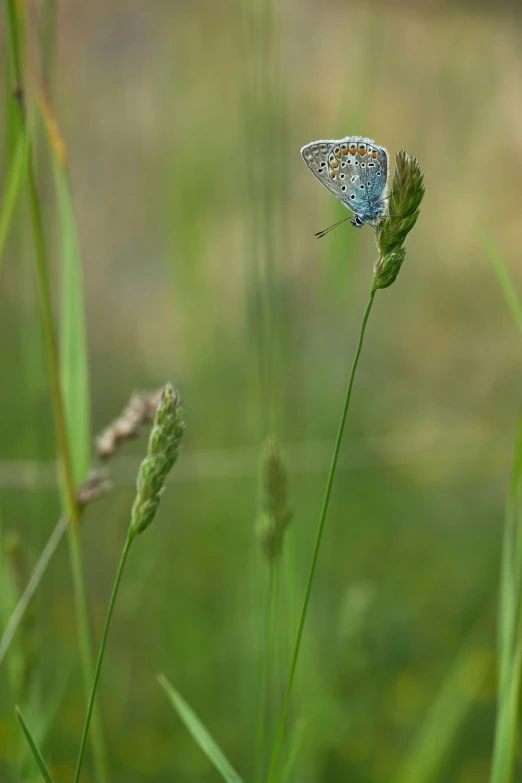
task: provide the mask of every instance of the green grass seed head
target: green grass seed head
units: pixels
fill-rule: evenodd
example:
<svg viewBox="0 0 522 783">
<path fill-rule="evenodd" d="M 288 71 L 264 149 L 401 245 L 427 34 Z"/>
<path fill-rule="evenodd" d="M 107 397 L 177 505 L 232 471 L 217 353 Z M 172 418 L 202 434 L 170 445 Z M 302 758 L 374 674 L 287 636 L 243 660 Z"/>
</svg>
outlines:
<svg viewBox="0 0 522 783">
<path fill-rule="evenodd" d="M 269 437 L 264 444 L 261 459 L 261 511 L 256 523 L 256 534 L 263 553 L 268 561 L 273 561 L 278 557 L 281 551 L 285 531 L 291 521 L 293 513 L 288 504 L 288 474 L 279 443 L 276 438 Z"/>
<path fill-rule="evenodd" d="M 420 210 L 420 206 L 424 193 L 424 175 L 420 168 L 416 158 L 402 150 L 397 153 L 391 193 L 389 199 L 389 215 L 383 219 L 376 230 L 376 241 L 379 252 L 379 257 L 374 269 L 374 277 L 372 289 L 375 291 L 390 286 L 395 280 L 404 261 L 406 252 L 405 243 L 408 234 L 416 223 Z"/>
<path fill-rule="evenodd" d="M 137 480 L 137 493 L 132 511 L 130 527 L 130 533 L 132 537 L 144 531 L 154 519 L 160 500 L 165 481 L 178 456 L 185 427 L 182 408 L 179 395 L 169 382 L 164 388 L 158 405 L 149 439 L 147 455 L 140 467 Z"/>
</svg>

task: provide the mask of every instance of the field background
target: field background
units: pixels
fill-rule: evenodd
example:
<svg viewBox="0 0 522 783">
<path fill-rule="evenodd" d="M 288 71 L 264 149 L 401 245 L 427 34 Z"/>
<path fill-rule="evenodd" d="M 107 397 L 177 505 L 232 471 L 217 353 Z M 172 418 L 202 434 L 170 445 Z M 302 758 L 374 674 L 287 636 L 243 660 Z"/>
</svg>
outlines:
<svg viewBox="0 0 522 783">
<path fill-rule="evenodd" d="M 110 635 L 100 693 L 113 782 L 218 781 L 218 776 L 183 728 L 154 679 L 163 670 L 195 708 L 246 780 L 252 780 L 268 569 L 255 539 L 260 448 L 268 433 L 279 437 L 287 458 L 294 518 L 287 537 L 280 581 L 273 717 L 277 715 L 341 403 L 376 257 L 372 230 L 343 226 L 318 243 L 313 234 L 346 214 L 303 165 L 298 149 L 312 139 L 362 133 L 394 153 L 401 148 L 417 156 L 425 173 L 426 193 L 419 221 L 409 239 L 406 262 L 394 287 L 377 294 L 356 383 L 300 659 L 292 719 L 303 718 L 295 781 L 371 783 L 394 780 L 456 659 L 460 665 L 451 690 L 467 711 L 437 779 L 457 783 L 488 781 L 495 711 L 495 613 L 502 523 L 521 392 L 521 339 L 488 260 L 481 225 L 492 235 L 521 291 L 520 226 L 522 166 L 522 20 L 519 8 L 501 3 L 260 2 L 99 2 L 58 4 L 49 66 L 51 99 L 66 143 L 83 262 L 93 432 L 98 432 L 121 410 L 134 390 L 157 388 L 170 379 L 183 395 L 187 427 L 184 449 L 153 526 L 133 548 Z M 30 230 L 22 204 L 0 273 L 0 511 L 7 561 L 24 582 L 61 512 L 54 470 L 55 444 Z M 0 670 L 0 781 L 14 783 L 22 744 L 12 707 L 23 698 L 53 717 L 44 749 L 57 783 L 71 780 L 84 711 L 69 560 L 65 541 L 53 560 L 37 594 L 11 665 L 24 665 L 23 694 L 13 692 L 7 666 Z M 82 523 L 84 556 L 95 634 L 98 639 L 134 496 L 134 482 L 145 439 L 131 443 L 113 465 L 113 492 L 88 510 Z M 49 243 L 57 245 L 56 201 L 43 132 L 38 147 L 38 176 Z M 33 40 L 45 7 L 32 8 Z M 52 291 L 58 303 L 58 262 Z M 88 759 L 83 780 L 92 781 Z M 5 55 L 4 19 L 0 43 Z"/>
</svg>

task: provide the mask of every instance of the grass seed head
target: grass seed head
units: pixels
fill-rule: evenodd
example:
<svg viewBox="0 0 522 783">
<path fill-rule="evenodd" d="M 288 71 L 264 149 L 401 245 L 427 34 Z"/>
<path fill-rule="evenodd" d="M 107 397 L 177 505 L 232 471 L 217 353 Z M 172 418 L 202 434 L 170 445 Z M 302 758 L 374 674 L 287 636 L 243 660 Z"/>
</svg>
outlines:
<svg viewBox="0 0 522 783">
<path fill-rule="evenodd" d="M 261 512 L 256 523 L 256 533 L 263 553 L 270 562 L 277 558 L 281 551 L 285 531 L 291 521 L 293 513 L 288 504 L 288 474 L 278 441 L 274 438 L 268 438 L 264 445 L 261 460 Z"/>
<path fill-rule="evenodd" d="M 395 280 L 404 261 L 406 252 L 405 243 L 408 234 L 416 223 L 420 210 L 420 206 L 424 193 L 424 175 L 420 168 L 416 158 L 402 150 L 397 153 L 392 188 L 389 200 L 389 215 L 382 220 L 376 230 L 376 241 L 379 252 L 379 257 L 374 269 L 373 291 L 390 286 Z"/>
<path fill-rule="evenodd" d="M 144 425 L 153 421 L 158 404 L 162 394 L 162 390 L 134 395 L 124 410 L 96 439 L 96 450 L 98 458 L 103 461 L 113 457 L 122 442 L 139 436 Z"/>
<path fill-rule="evenodd" d="M 173 466 L 178 456 L 185 427 L 182 408 L 179 396 L 169 382 L 163 389 L 156 411 L 149 439 L 147 455 L 140 467 L 137 480 L 137 493 L 132 511 L 130 527 L 130 533 L 132 537 L 144 531 L 152 523 L 158 507 L 166 478 Z"/>
</svg>

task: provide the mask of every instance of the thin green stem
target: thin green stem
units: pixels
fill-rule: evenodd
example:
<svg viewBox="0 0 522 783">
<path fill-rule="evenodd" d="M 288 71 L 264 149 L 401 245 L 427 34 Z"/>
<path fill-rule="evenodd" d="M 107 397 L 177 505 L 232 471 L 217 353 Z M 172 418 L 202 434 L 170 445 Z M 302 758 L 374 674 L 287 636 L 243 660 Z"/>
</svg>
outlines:
<svg viewBox="0 0 522 783">
<path fill-rule="evenodd" d="M 269 582 L 266 599 L 266 608 L 264 634 L 263 667 L 262 671 L 256 745 L 256 778 L 259 782 L 264 777 L 265 750 L 267 727 L 267 714 L 268 692 L 270 676 L 271 660 L 274 655 L 274 630 L 276 581 L 275 572 L 278 563 L 270 562 Z"/>
<path fill-rule="evenodd" d="M 52 532 L 37 561 L 30 578 L 11 615 L 0 638 L 0 667 L 10 647 L 10 646 L 38 586 L 68 526 L 68 519 L 66 515 L 62 515 Z"/>
<path fill-rule="evenodd" d="M 79 783 L 89 728 L 94 706 L 96 692 L 102 664 L 105 650 L 109 627 L 121 579 L 128 555 L 134 536 L 129 534 L 124 545 L 113 588 L 109 603 L 104 627 L 91 688 L 78 757 L 74 783 Z"/>
<path fill-rule="evenodd" d="M 50 266 L 36 181 L 32 152 L 29 156 L 27 175 L 29 200 L 32 222 L 39 292 L 41 303 L 43 328 L 48 364 L 51 396 L 58 449 L 61 465 L 66 510 L 69 521 L 68 526 L 71 566 L 74 590 L 79 642 L 85 688 L 87 692 L 93 677 L 92 647 L 85 579 L 82 559 L 79 523 L 80 513 L 77 505 L 72 462 L 60 380 L 60 369 L 54 330 L 51 294 L 48 270 Z M 22 76 L 18 28 L 14 0 L 6 0 L 5 5 L 9 44 L 11 76 L 19 83 Z M 104 745 L 99 717 L 95 716 L 95 727 L 93 735 L 93 753 L 97 780 L 102 783 L 107 780 Z M 25 133 L 29 133 L 23 96 L 17 103 L 21 125 Z"/>
<path fill-rule="evenodd" d="M 344 405 L 341 416 L 325 491 L 307 583 L 293 652 L 289 677 L 280 720 L 272 754 L 268 783 L 273 781 L 282 745 L 293 684 L 295 676 L 309 600 L 319 552 L 327 512 L 341 444 L 356 370 L 361 352 L 365 330 L 375 295 L 375 291 L 371 290 L 368 302 L 363 317 L 359 339 L 350 374 Z"/>
</svg>

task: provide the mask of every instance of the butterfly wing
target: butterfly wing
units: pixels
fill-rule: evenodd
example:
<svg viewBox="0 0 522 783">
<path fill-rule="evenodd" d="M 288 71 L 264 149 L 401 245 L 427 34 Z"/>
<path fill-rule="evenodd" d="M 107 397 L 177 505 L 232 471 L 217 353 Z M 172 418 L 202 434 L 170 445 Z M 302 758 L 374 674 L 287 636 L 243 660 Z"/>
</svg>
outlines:
<svg viewBox="0 0 522 783">
<path fill-rule="evenodd" d="M 386 185 L 387 165 L 387 154 L 385 149 L 377 146 L 372 140 L 357 135 L 339 140 L 319 140 L 304 146 L 301 151 L 302 157 L 311 171 L 326 188 L 351 211 L 357 214 L 364 220 L 375 216 L 379 211 L 372 207 L 372 203 L 382 197 Z"/>
<path fill-rule="evenodd" d="M 388 154 L 385 148 L 374 145 L 368 145 L 365 161 L 360 164 L 365 166 L 363 170 L 365 174 L 365 183 L 367 191 L 367 196 L 371 212 L 378 208 L 381 209 L 386 188 L 388 164 Z"/>
<path fill-rule="evenodd" d="M 304 146 L 301 150 L 301 154 L 308 167 L 325 188 L 353 212 L 357 212 L 357 204 L 352 204 L 358 199 L 350 199 L 350 196 L 356 192 L 347 174 L 347 162 L 338 158 L 335 150 L 341 150 L 341 140 L 319 140 Z M 346 190 L 341 190 L 344 184 Z"/>
</svg>

